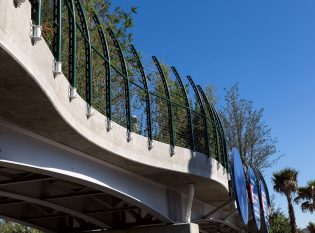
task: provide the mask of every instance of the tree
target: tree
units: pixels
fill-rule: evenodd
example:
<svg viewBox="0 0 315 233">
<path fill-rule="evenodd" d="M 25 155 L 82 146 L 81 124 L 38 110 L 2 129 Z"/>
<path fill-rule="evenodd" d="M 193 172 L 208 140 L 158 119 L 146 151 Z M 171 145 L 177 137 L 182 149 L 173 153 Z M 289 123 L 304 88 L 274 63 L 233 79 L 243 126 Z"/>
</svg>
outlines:
<svg viewBox="0 0 315 233">
<path fill-rule="evenodd" d="M 129 45 L 133 39 L 133 34 L 129 31 L 133 26 L 133 15 L 137 12 L 137 8 L 133 6 L 128 10 L 124 10 L 120 7 L 111 10 L 111 0 L 90 0 L 86 1 L 80 0 L 83 6 L 90 35 L 91 42 L 93 47 L 92 52 L 92 73 L 93 79 L 92 104 L 95 109 L 104 114 L 105 112 L 105 80 L 104 58 L 99 55 L 103 53 L 101 40 L 98 32 L 99 26 L 95 22 L 93 17 L 95 12 L 98 17 L 105 34 L 108 44 L 110 54 L 111 66 L 115 66 L 121 73 L 122 68 L 120 62 L 118 53 L 113 41 L 106 29 L 111 28 L 114 32 L 121 47 L 126 56 L 126 60 L 130 61 L 129 50 Z M 87 53 L 85 46 L 85 37 L 82 30 L 83 26 L 82 22 L 80 21 L 78 9 L 75 7 L 74 11 L 76 15 L 77 30 L 76 53 L 77 80 L 76 87 L 79 95 L 84 99 L 86 95 L 86 78 L 87 66 L 85 65 Z M 124 78 L 117 72 L 111 68 L 112 78 L 112 95 L 113 117 L 119 124 L 125 124 L 124 103 L 124 93 L 121 89 Z M 54 1 L 42 0 L 42 21 L 43 35 L 45 40 L 52 50 L 54 50 L 54 35 L 56 31 L 57 22 L 54 21 L 53 12 L 54 14 L 53 5 Z M 68 8 L 70 1 L 63 1 L 62 14 L 62 66 L 64 75 L 68 78 L 69 72 L 69 36 L 70 30 L 68 20 L 70 16 Z"/>
<path fill-rule="evenodd" d="M 290 168 L 286 168 L 278 172 L 273 173 L 273 177 L 272 179 L 275 191 L 286 196 L 288 204 L 288 211 L 290 220 L 291 232 L 292 233 L 297 233 L 297 229 L 295 215 L 293 206 L 292 202 L 292 198 L 294 194 L 297 190 L 298 184 L 297 180 L 298 172 L 295 170 Z"/>
<path fill-rule="evenodd" d="M 277 140 L 271 136 L 271 129 L 263 120 L 263 108 L 258 109 L 254 109 L 252 101 L 240 98 L 238 84 L 235 84 L 232 88 L 226 91 L 225 100 L 225 107 L 221 108 L 220 114 L 226 136 L 227 146 L 231 149 L 234 147 L 238 148 L 241 156 L 246 163 L 255 165 L 258 169 L 268 168 L 278 159 L 276 146 Z"/>
<path fill-rule="evenodd" d="M 290 232 L 290 222 L 289 218 L 285 216 L 283 212 L 279 209 L 275 209 L 277 210 L 272 211 L 270 217 L 269 217 L 271 229 L 270 227 L 270 233 L 279 233 Z"/>
<path fill-rule="evenodd" d="M 270 229 L 269 233 L 287 233 L 291 231 L 290 223 L 290 219 L 278 208 L 276 209 L 272 209 L 269 217 Z M 299 233 L 304 233 L 304 231 L 302 229 L 298 228 L 297 231 Z M 311 230 L 309 233 L 313 233 Z"/>
<path fill-rule="evenodd" d="M 217 96 L 216 95 L 216 87 L 214 85 L 208 84 L 203 88 L 203 89 L 205 93 L 205 95 L 206 95 L 209 102 L 211 104 L 214 106 L 217 104 L 218 100 Z"/>
<path fill-rule="evenodd" d="M 297 197 L 295 198 L 295 202 L 300 205 L 303 212 L 307 212 L 314 213 L 315 211 L 315 180 L 313 180 L 308 182 L 307 186 L 298 188 Z"/>
<path fill-rule="evenodd" d="M 311 222 L 310 221 L 307 227 L 308 232 L 309 230 L 309 233 L 315 233 L 315 223 Z"/>
<path fill-rule="evenodd" d="M 40 233 L 40 231 L 32 228 L 15 223 L 12 222 L 2 221 L 0 223 L 0 232 L 3 233 Z"/>
</svg>

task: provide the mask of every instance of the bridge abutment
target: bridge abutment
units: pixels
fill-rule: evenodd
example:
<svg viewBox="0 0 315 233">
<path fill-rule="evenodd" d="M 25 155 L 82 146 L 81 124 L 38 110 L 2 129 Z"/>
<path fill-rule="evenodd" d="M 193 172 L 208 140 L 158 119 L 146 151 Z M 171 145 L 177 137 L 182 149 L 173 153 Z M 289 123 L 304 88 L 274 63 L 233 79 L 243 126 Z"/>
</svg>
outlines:
<svg viewBox="0 0 315 233">
<path fill-rule="evenodd" d="M 146 232 L 155 233 L 199 233 L 199 228 L 198 224 L 188 223 L 184 223 L 186 224 L 165 225 L 153 226 L 145 227 L 120 230 L 109 230 L 102 232 L 105 233 L 148 233 Z"/>
</svg>

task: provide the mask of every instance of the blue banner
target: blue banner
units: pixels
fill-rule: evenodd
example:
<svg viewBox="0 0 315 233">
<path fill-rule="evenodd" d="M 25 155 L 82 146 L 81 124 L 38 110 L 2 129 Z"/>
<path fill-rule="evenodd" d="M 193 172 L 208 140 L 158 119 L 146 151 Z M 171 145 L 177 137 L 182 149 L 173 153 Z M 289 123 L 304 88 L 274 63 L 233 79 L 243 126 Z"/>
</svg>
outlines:
<svg viewBox="0 0 315 233">
<path fill-rule="evenodd" d="M 232 182 L 235 195 L 235 197 L 238 209 L 241 218 L 244 224 L 247 225 L 248 223 L 248 196 L 247 192 L 245 175 L 241 158 L 239 152 L 236 148 L 233 148 L 232 151 Z"/>
<path fill-rule="evenodd" d="M 249 189 L 249 196 L 252 209 L 257 230 L 260 230 L 261 228 L 261 211 L 259 197 L 259 189 L 257 179 L 253 169 L 251 168 L 250 167 L 248 171 Z"/>
<path fill-rule="evenodd" d="M 267 201 L 266 194 L 264 186 L 262 182 L 260 182 L 260 198 L 261 206 L 263 214 L 264 220 L 266 231 L 268 233 L 269 231 L 269 207 Z"/>
</svg>

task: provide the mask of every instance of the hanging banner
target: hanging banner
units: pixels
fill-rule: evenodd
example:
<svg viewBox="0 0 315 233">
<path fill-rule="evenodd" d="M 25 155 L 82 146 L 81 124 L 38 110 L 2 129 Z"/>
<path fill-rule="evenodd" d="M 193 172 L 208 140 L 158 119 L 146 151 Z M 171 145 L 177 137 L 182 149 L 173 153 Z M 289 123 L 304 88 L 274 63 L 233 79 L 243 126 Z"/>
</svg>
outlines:
<svg viewBox="0 0 315 233">
<path fill-rule="evenodd" d="M 232 156 L 231 161 L 232 167 L 232 182 L 235 195 L 235 197 L 238 209 L 240 216 L 244 224 L 247 225 L 248 223 L 248 197 L 246 185 L 246 181 L 243 167 L 241 158 L 239 152 L 236 148 L 232 148 Z"/>
<path fill-rule="evenodd" d="M 260 202 L 263 215 L 263 220 L 264 220 L 266 232 L 269 233 L 269 207 L 267 201 L 266 194 L 264 186 L 262 182 L 260 182 Z"/>
<path fill-rule="evenodd" d="M 256 226 L 258 231 L 261 229 L 261 216 L 260 199 L 258 182 L 255 174 L 253 169 L 250 167 L 248 171 L 248 172 L 249 196 L 251 207 Z"/>
</svg>

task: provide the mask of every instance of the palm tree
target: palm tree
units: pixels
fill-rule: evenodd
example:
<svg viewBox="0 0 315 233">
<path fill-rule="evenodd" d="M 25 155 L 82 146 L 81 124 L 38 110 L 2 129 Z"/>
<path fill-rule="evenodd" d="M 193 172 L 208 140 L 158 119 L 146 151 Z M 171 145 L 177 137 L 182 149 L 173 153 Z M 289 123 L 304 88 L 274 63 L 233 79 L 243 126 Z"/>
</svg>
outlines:
<svg viewBox="0 0 315 233">
<path fill-rule="evenodd" d="M 309 233 L 315 233 L 315 223 L 311 222 L 310 221 L 307 227 L 308 232 L 309 230 Z"/>
<path fill-rule="evenodd" d="M 295 215 L 292 200 L 293 195 L 296 193 L 298 185 L 297 184 L 297 179 L 298 173 L 295 169 L 287 168 L 277 172 L 273 173 L 273 176 L 272 180 L 274 185 L 274 190 L 277 192 L 286 196 L 288 203 L 288 209 L 290 221 L 291 231 L 291 233 L 297 233 L 297 229 Z"/>
<path fill-rule="evenodd" d="M 302 187 L 298 188 L 297 197 L 296 196 L 295 201 L 297 204 L 301 204 L 301 208 L 303 212 L 307 212 L 314 213 L 315 211 L 315 180 L 312 180 L 308 182 L 306 187 Z"/>
</svg>

